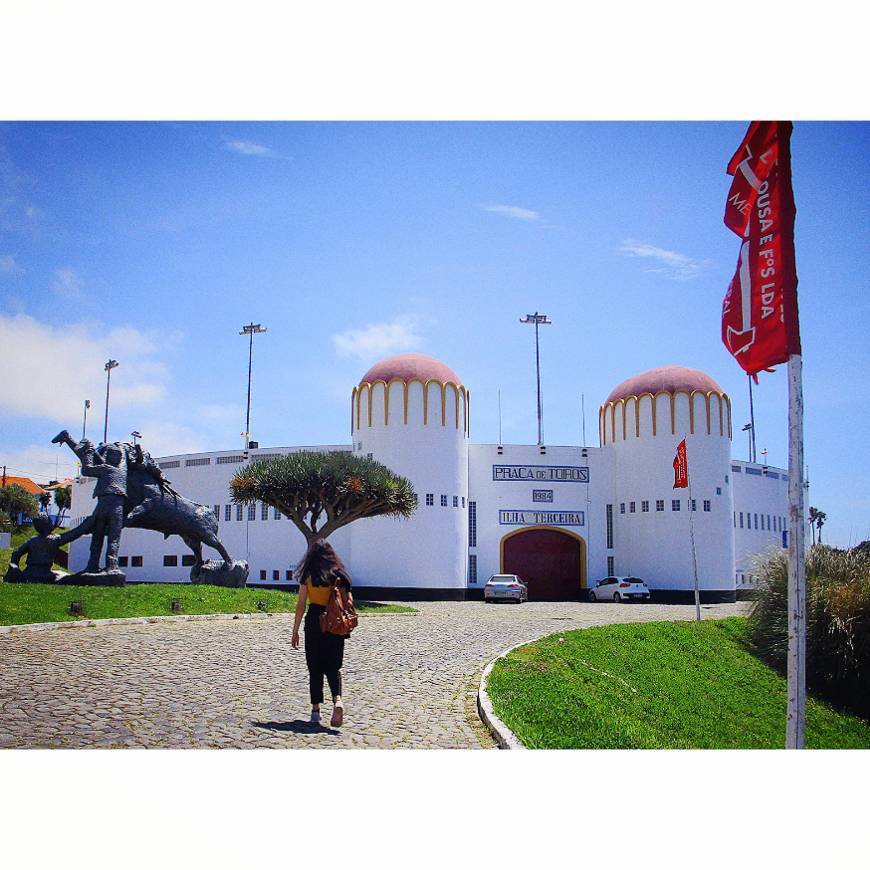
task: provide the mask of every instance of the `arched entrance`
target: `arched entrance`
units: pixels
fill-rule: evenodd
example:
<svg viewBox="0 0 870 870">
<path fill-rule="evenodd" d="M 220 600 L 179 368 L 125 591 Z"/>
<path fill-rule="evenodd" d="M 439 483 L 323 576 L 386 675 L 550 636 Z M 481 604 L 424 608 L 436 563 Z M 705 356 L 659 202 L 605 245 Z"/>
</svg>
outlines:
<svg viewBox="0 0 870 870">
<path fill-rule="evenodd" d="M 501 541 L 500 569 L 502 573 L 516 573 L 528 586 L 529 600 L 568 600 L 581 598 L 581 590 L 586 588 L 586 543 L 580 536 L 563 529 L 545 526 L 537 526 L 518 529 L 505 535 Z"/>
</svg>

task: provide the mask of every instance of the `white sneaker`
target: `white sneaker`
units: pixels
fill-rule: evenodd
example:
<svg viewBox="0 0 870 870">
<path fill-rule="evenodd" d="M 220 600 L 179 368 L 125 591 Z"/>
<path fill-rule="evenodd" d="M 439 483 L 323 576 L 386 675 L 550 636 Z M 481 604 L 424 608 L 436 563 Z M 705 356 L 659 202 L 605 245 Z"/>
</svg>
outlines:
<svg viewBox="0 0 870 870">
<path fill-rule="evenodd" d="M 319 710 L 311 710 L 310 722 L 313 724 L 319 724 L 321 721 L 321 714 Z"/>
</svg>

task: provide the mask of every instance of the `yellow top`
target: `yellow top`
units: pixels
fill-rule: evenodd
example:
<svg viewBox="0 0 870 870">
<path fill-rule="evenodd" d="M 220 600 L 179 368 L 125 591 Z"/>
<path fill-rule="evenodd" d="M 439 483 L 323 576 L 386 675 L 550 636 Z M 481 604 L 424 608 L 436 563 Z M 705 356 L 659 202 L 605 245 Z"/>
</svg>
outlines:
<svg viewBox="0 0 870 870">
<path fill-rule="evenodd" d="M 305 585 L 307 586 L 308 602 L 322 606 L 327 606 L 331 590 L 331 586 L 315 586 L 306 580 Z"/>
</svg>

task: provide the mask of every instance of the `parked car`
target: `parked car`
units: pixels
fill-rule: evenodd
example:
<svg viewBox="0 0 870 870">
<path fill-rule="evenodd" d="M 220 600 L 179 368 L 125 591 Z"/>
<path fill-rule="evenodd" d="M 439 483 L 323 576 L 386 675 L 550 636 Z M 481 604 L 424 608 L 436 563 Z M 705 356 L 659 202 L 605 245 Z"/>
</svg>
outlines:
<svg viewBox="0 0 870 870">
<path fill-rule="evenodd" d="M 498 574 L 491 576 L 484 586 L 484 600 L 488 602 L 498 600 L 513 601 L 520 603 L 528 600 L 528 586 L 515 574 Z"/>
<path fill-rule="evenodd" d="M 650 591 L 645 582 L 638 577 L 622 577 L 610 576 L 599 581 L 597 585 L 588 591 L 588 598 L 590 602 L 601 601 L 609 601 L 618 602 L 633 600 L 650 600 Z"/>
</svg>

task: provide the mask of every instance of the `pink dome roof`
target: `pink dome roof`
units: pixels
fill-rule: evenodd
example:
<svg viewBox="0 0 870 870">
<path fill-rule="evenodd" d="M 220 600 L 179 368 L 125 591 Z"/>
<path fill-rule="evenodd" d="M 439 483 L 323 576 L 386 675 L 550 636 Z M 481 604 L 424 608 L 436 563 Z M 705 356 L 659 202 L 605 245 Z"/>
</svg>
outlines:
<svg viewBox="0 0 870 870">
<path fill-rule="evenodd" d="M 721 393 L 722 389 L 712 378 L 700 371 L 688 367 L 671 365 L 657 368 L 636 375 L 627 379 L 614 388 L 606 400 L 605 404 L 629 397 L 649 393 L 655 394 L 661 391 L 673 393 L 681 389 L 690 393 L 695 390 L 706 392 L 715 391 Z"/>
<path fill-rule="evenodd" d="M 407 382 L 411 380 L 418 380 L 424 383 L 430 380 L 438 381 L 443 383 L 451 381 L 457 384 L 461 382 L 455 372 L 446 365 L 433 357 L 415 353 L 404 353 L 380 361 L 371 367 L 361 379 L 360 384 L 384 381 L 388 383 L 395 378 Z"/>
</svg>

